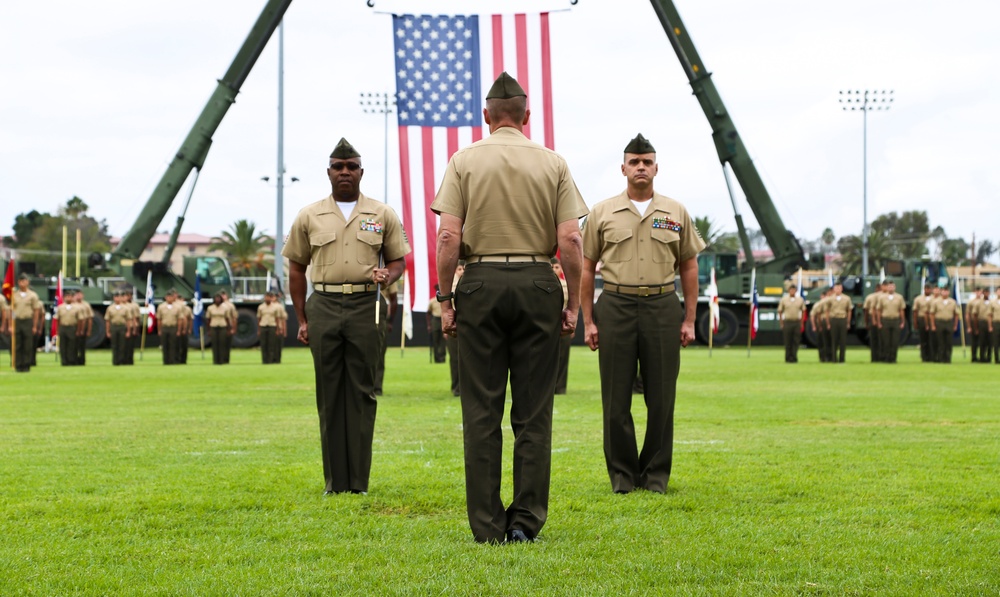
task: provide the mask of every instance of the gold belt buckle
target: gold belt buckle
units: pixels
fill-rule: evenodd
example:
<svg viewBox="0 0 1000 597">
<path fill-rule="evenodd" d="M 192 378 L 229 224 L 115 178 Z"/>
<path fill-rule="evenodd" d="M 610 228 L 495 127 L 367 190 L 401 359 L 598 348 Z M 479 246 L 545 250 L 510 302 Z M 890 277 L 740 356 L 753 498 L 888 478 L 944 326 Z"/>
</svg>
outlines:
<svg viewBox="0 0 1000 597">
<path fill-rule="evenodd" d="M 638 296 L 641 297 L 648 297 L 650 293 L 650 288 L 647 286 L 639 286 L 637 290 L 638 290 Z"/>
<path fill-rule="evenodd" d="M 353 294 L 353 284 L 346 284 L 342 285 L 342 293 L 345 294 Z"/>
</svg>

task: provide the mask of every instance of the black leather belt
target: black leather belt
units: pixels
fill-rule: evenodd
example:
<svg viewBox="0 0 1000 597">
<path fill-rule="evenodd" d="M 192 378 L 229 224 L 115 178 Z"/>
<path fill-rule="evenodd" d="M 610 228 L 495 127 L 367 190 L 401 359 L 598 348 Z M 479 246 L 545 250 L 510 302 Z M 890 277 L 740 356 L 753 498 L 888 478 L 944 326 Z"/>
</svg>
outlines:
<svg viewBox="0 0 1000 597">
<path fill-rule="evenodd" d="M 675 284 L 671 283 L 663 285 L 653 286 L 629 286 L 605 283 L 602 291 L 625 295 L 644 297 L 665 294 L 672 294 L 675 290 Z"/>
</svg>

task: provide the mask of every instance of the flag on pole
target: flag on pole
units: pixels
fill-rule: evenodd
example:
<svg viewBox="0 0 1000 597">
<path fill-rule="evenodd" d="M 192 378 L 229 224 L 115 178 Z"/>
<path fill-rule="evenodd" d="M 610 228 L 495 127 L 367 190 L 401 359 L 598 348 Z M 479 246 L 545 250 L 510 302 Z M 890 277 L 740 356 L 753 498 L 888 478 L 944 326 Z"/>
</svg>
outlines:
<svg viewBox="0 0 1000 597">
<path fill-rule="evenodd" d="M 523 133 L 529 138 L 551 149 L 555 148 L 552 109 L 553 104 L 550 47 L 549 13 L 471 16 L 393 15 L 393 27 L 403 223 L 414 251 L 406 257 L 406 275 L 410 288 L 410 308 L 418 297 L 420 306 L 433 295 L 437 277 L 435 248 L 438 217 L 429 210 L 449 159 L 458 149 L 483 138 L 489 131 L 482 118 L 483 93 L 504 70 L 515 78 L 527 93 L 531 118 Z"/>
<path fill-rule="evenodd" d="M 61 269 L 58 274 L 55 301 L 52 312 L 52 320 L 50 332 L 50 337 L 53 338 L 57 337 L 58 331 L 58 309 L 64 303 L 63 294 L 63 274 Z"/>
<path fill-rule="evenodd" d="M 835 282 L 833 274 L 831 269 L 828 268 L 827 272 L 828 274 L 828 285 L 831 289 L 833 287 Z"/>
<path fill-rule="evenodd" d="M 716 282 L 715 268 L 713 266 L 710 273 L 710 283 L 706 290 L 706 294 L 709 299 L 710 312 L 713 334 L 718 333 L 720 316 L 718 298 L 718 288 Z"/>
<path fill-rule="evenodd" d="M 879 282 L 880 284 L 885 282 L 886 277 L 884 265 L 881 269 Z"/>
<path fill-rule="evenodd" d="M 751 294 L 750 325 L 749 335 L 751 340 L 755 339 L 759 328 L 759 297 L 756 285 L 756 273 L 753 267 L 751 281 Z"/>
<path fill-rule="evenodd" d="M 150 333 L 154 332 L 156 322 L 154 289 L 152 281 L 152 272 L 150 269 L 147 273 L 147 284 L 145 298 L 145 307 L 147 314 L 147 332 Z"/>
<path fill-rule="evenodd" d="M 12 258 L 8 263 L 2 285 L 2 293 L 5 299 L 9 301 L 11 300 L 14 286 L 14 282 L 15 260 Z"/>
<path fill-rule="evenodd" d="M 203 312 L 202 295 L 200 285 L 200 274 L 196 274 L 196 281 L 194 291 L 192 310 L 194 330 L 200 330 L 203 324 Z"/>
</svg>

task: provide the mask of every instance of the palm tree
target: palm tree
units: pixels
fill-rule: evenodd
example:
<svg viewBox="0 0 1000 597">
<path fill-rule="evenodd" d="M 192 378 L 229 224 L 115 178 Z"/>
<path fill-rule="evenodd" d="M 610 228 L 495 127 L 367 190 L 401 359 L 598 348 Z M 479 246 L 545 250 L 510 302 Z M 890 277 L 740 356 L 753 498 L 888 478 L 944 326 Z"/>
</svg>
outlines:
<svg viewBox="0 0 1000 597">
<path fill-rule="evenodd" d="M 221 236 L 213 238 L 208 250 L 215 250 L 225 252 L 229 261 L 234 273 L 250 274 L 263 272 L 267 270 L 267 264 L 273 262 L 273 257 L 270 253 L 274 242 L 273 238 L 262 232 L 257 231 L 254 222 L 242 219 L 233 223 L 228 230 L 222 232 Z"/>
<path fill-rule="evenodd" d="M 698 216 L 694 218 L 694 224 L 698 233 L 706 244 L 706 247 L 711 247 L 719 238 L 722 232 L 707 216 Z"/>
</svg>

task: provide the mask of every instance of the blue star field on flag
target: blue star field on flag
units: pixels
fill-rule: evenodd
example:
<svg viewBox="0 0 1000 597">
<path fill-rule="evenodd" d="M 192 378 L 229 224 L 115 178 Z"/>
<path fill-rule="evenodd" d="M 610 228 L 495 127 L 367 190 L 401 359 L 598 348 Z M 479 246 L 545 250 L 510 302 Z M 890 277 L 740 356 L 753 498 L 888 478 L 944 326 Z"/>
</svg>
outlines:
<svg viewBox="0 0 1000 597">
<path fill-rule="evenodd" d="M 479 29 L 477 16 L 431 16 L 397 15 L 393 17 L 398 115 L 399 126 L 429 126 L 454 127 L 482 125 L 480 82 Z"/>
</svg>

